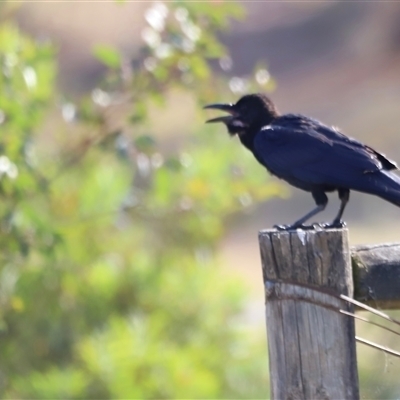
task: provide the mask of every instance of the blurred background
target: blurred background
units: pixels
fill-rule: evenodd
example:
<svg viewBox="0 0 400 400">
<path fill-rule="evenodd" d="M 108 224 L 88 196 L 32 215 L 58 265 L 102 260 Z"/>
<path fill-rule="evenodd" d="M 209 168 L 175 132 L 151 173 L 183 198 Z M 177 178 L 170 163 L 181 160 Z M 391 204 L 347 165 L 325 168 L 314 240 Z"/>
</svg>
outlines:
<svg viewBox="0 0 400 400">
<path fill-rule="evenodd" d="M 203 121 L 211 115 L 200 108 L 210 102 L 234 102 L 244 93 L 258 91 L 270 94 L 282 112 L 300 112 L 339 127 L 343 132 L 365 142 L 400 163 L 400 4 L 393 2 L 256 2 L 215 0 L 201 3 L 179 0 L 168 2 L 1 2 L 0 7 L 0 131 L 0 262 L 0 392 L 2 398 L 211 398 L 268 398 L 269 391 L 262 280 L 257 237 L 258 230 L 293 220 L 313 207 L 312 197 L 270 177 L 236 141 L 229 138 L 222 126 L 205 126 Z M 400 210 L 380 199 L 354 193 L 345 214 L 352 245 L 399 241 L 398 221 Z M 400 398 L 399 360 L 360 346 L 358 352 L 362 397 L 366 399 Z M 377 329 L 359 324 L 358 335 L 395 348 L 395 340 Z M 338 208 L 338 199 L 334 195 L 323 217 L 330 220 Z"/>
</svg>

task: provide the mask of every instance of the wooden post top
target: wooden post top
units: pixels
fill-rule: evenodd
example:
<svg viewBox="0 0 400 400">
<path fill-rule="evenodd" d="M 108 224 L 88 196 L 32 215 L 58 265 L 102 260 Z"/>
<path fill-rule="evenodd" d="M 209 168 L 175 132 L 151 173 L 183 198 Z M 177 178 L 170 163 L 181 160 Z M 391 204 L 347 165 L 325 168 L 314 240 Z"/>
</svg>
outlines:
<svg viewBox="0 0 400 400">
<path fill-rule="evenodd" d="M 276 280 L 307 285 L 317 286 L 321 289 L 353 297 L 353 286 L 351 270 L 347 267 L 351 264 L 347 229 L 322 229 L 320 230 L 297 230 L 289 231 L 263 230 L 259 232 L 260 249 L 263 269 L 264 282 Z"/>
</svg>

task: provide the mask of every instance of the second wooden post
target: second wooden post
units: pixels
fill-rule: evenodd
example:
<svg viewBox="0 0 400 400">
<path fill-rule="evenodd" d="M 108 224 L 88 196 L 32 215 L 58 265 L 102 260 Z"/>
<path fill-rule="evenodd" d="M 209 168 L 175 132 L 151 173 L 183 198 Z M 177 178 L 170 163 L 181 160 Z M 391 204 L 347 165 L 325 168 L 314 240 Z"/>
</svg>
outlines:
<svg viewBox="0 0 400 400">
<path fill-rule="evenodd" d="M 276 400 L 289 399 L 325 399 L 359 399 L 354 320 L 350 317 L 339 313 L 340 309 L 353 313 L 352 307 L 337 296 L 343 294 L 353 297 L 353 286 L 347 230 L 343 229 L 280 232 L 275 230 L 260 232 L 259 237 L 266 297 L 266 311 L 270 372 L 271 398 Z"/>
</svg>

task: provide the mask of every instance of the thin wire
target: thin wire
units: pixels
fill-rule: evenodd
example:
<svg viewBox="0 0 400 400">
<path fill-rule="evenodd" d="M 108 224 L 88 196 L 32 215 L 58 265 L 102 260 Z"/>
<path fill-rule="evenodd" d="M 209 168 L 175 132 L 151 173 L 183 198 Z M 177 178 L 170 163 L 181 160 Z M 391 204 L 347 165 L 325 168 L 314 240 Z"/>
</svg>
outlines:
<svg viewBox="0 0 400 400">
<path fill-rule="evenodd" d="M 357 341 L 366 345 L 373 348 L 380 350 L 384 352 L 400 358 L 400 353 L 384 346 L 379 345 L 375 343 L 362 338 L 356 336 L 355 338 L 356 340 Z"/>
<path fill-rule="evenodd" d="M 400 321 L 382 312 L 364 304 L 347 296 L 343 295 L 340 295 L 340 298 L 367 311 L 368 311 L 380 317 L 400 326 Z"/>
<path fill-rule="evenodd" d="M 400 336 L 400 332 L 394 330 L 381 324 L 375 322 L 368 319 L 364 317 L 359 316 L 350 312 L 348 312 L 344 310 L 339 310 L 339 312 L 343 314 L 354 318 L 355 319 L 360 320 L 379 327 L 390 332 Z"/>
</svg>

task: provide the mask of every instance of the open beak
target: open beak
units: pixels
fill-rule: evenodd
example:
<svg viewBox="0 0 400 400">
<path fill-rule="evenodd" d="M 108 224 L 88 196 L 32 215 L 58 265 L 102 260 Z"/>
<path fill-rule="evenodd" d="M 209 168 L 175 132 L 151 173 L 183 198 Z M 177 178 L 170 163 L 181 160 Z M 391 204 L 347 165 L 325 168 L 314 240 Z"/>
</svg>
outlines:
<svg viewBox="0 0 400 400">
<path fill-rule="evenodd" d="M 211 104 L 204 107 L 202 108 L 207 109 L 214 109 L 224 111 L 230 114 L 231 115 L 218 117 L 211 119 L 207 120 L 206 123 L 224 122 L 225 123 L 229 122 L 232 118 L 234 116 L 238 113 L 234 110 L 234 105 L 232 104 Z"/>
</svg>

